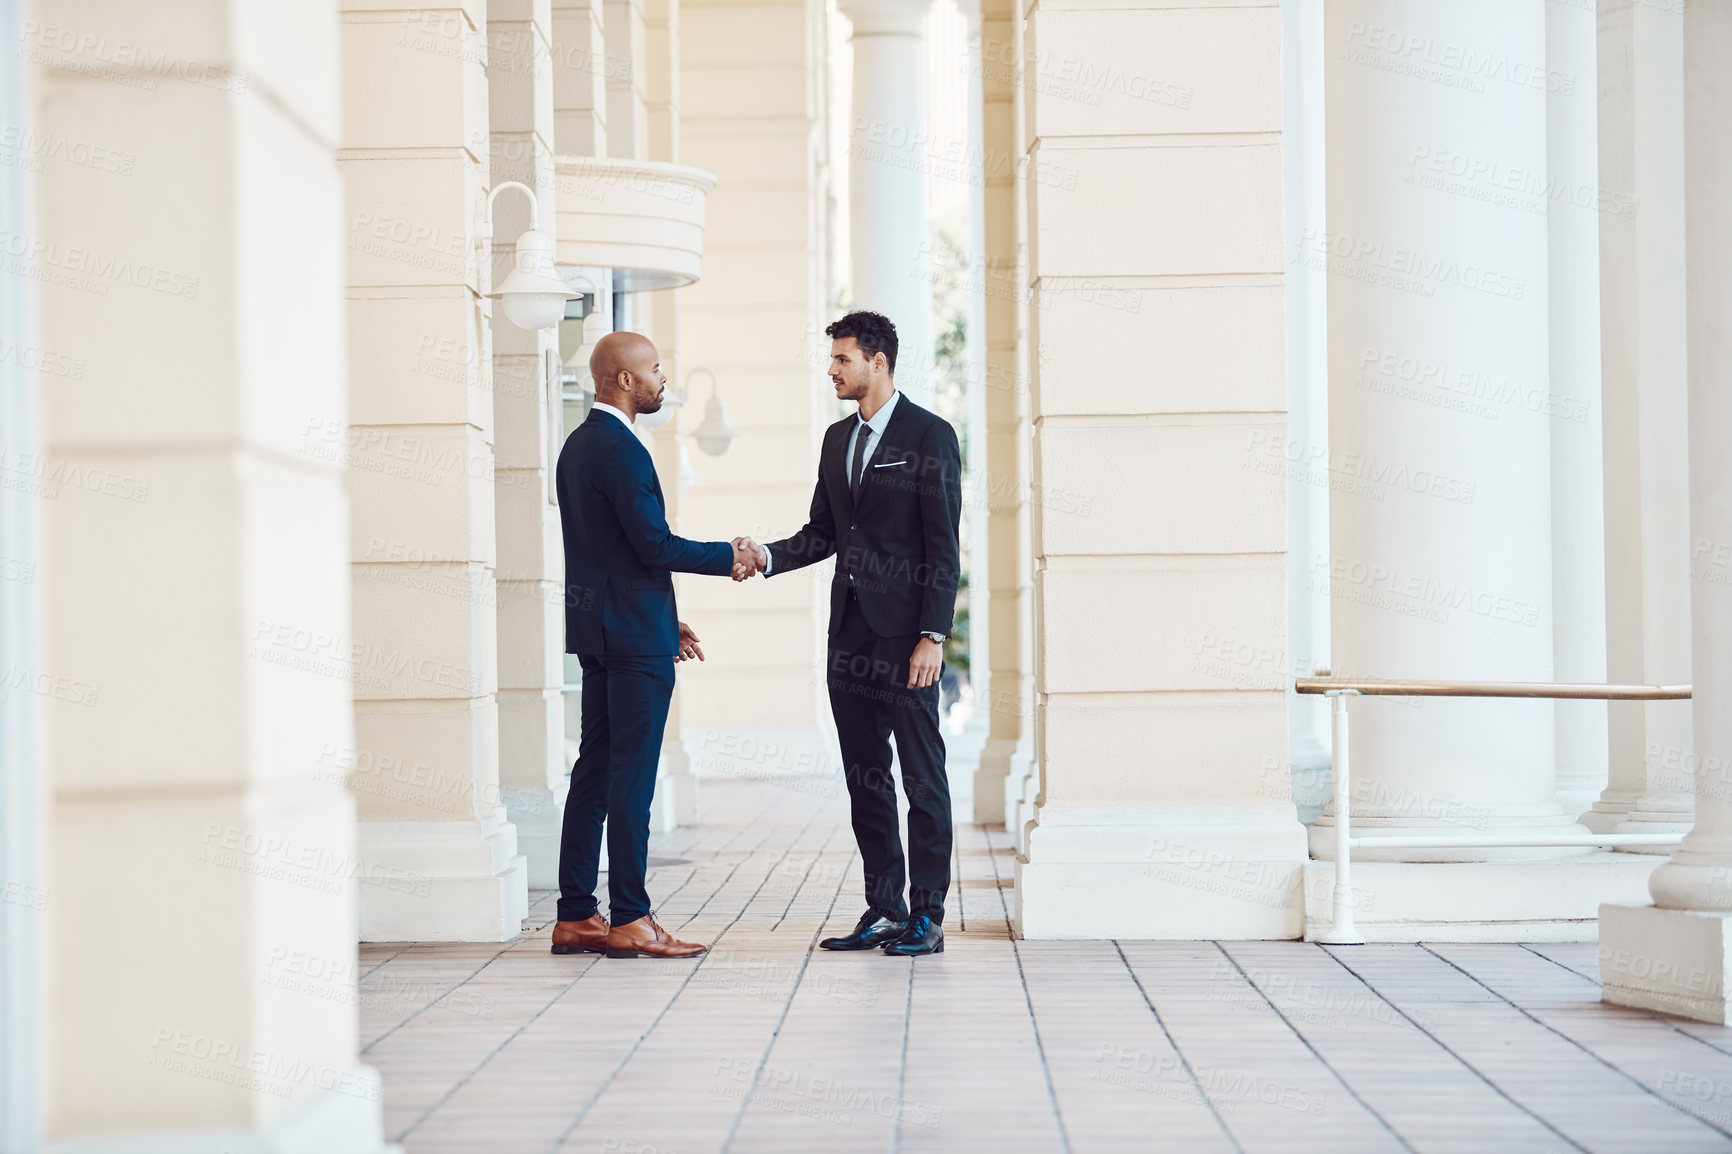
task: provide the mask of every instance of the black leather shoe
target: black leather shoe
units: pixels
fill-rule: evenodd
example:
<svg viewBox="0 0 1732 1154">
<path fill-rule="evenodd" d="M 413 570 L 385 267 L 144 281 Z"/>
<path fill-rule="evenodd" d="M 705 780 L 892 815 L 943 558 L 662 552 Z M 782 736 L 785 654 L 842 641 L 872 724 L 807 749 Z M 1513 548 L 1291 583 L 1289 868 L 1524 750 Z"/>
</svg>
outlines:
<svg viewBox="0 0 1732 1154">
<path fill-rule="evenodd" d="M 891 956 L 919 956 L 943 952 L 944 947 L 942 927 L 924 915 L 920 915 L 913 918 L 904 934 L 899 938 L 885 943 L 882 947 L 884 954 Z"/>
<path fill-rule="evenodd" d="M 864 950 L 880 946 L 898 939 L 905 933 L 908 923 L 889 919 L 873 911 L 869 911 L 861 917 L 852 933 L 845 936 L 820 940 L 819 947 L 828 950 Z"/>
</svg>

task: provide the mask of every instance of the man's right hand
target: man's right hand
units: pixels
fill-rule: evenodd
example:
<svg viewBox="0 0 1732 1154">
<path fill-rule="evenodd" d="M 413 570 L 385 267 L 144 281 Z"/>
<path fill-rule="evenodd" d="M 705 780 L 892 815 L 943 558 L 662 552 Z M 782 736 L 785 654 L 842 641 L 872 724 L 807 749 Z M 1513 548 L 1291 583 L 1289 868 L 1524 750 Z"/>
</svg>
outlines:
<svg viewBox="0 0 1732 1154">
<path fill-rule="evenodd" d="M 758 544 L 749 537 L 733 538 L 734 560 L 732 574 L 734 581 L 743 581 L 763 571 L 768 564 L 768 552 L 763 546 Z"/>
</svg>

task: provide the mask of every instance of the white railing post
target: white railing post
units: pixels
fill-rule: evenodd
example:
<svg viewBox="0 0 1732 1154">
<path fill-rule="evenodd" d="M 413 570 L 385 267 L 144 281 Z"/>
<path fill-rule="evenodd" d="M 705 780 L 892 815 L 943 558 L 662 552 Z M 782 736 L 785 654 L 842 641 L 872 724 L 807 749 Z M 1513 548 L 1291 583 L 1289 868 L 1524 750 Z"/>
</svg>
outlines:
<svg viewBox="0 0 1732 1154">
<path fill-rule="evenodd" d="M 1355 928 L 1353 913 L 1353 894 L 1351 882 L 1351 848 L 1349 737 L 1347 697 L 1356 693 L 1350 690 L 1328 692 L 1332 702 L 1332 747 L 1335 836 L 1335 882 L 1333 892 L 1333 921 L 1329 930 L 1316 938 L 1318 942 L 1326 944 L 1364 944 L 1365 940 Z"/>
</svg>

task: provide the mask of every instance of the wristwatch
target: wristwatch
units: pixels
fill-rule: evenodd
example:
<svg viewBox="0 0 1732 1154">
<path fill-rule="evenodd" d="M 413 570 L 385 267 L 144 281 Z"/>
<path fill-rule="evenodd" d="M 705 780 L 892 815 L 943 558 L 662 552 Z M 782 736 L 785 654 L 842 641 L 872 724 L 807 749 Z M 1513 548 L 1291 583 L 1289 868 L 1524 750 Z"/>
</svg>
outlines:
<svg viewBox="0 0 1732 1154">
<path fill-rule="evenodd" d="M 947 640 L 947 635 L 934 632 L 924 632 L 920 635 L 941 645 Z"/>
</svg>

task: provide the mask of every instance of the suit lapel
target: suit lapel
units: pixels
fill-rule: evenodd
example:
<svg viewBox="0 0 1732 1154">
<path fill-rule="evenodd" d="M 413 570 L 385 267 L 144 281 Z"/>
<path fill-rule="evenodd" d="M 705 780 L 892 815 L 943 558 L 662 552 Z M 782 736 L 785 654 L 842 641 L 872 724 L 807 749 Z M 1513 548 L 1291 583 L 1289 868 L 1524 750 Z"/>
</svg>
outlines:
<svg viewBox="0 0 1732 1154">
<path fill-rule="evenodd" d="M 837 489 L 844 514 L 839 520 L 851 522 L 854 503 L 848 482 L 847 459 L 851 425 L 843 424 L 834 450 L 821 465 L 831 471 L 832 476 L 831 485 Z"/>
<path fill-rule="evenodd" d="M 890 451 L 901 457 L 901 450 L 896 447 L 896 441 L 910 402 L 906 395 L 898 396 L 896 405 L 884 429 L 866 462 L 861 480 L 859 497 L 853 502 L 856 510 L 867 502 L 878 471 L 877 467 Z"/>
</svg>

